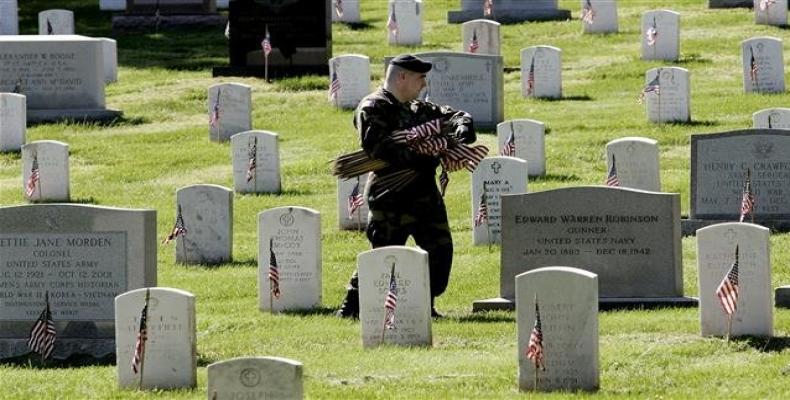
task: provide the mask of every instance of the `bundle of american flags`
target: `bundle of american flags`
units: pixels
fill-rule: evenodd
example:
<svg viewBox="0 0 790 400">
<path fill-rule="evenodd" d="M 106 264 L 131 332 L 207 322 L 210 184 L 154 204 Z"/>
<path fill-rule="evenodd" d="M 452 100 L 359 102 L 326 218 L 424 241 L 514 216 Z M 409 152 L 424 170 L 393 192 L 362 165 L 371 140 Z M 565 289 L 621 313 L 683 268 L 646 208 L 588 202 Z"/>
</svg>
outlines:
<svg viewBox="0 0 790 400">
<path fill-rule="evenodd" d="M 28 345 L 31 351 L 38 353 L 42 356 L 42 360 L 50 357 L 54 349 L 54 345 L 56 338 L 56 331 L 50 307 L 48 291 L 45 294 L 45 307 L 31 329 Z"/>
<path fill-rule="evenodd" d="M 759 9 L 763 11 L 767 10 L 770 7 L 776 4 L 776 0 L 760 0 L 759 5 Z"/>
<path fill-rule="evenodd" d="M 582 9 L 581 14 L 581 19 L 585 24 L 591 25 L 594 23 L 595 13 L 590 0 L 586 0 L 586 2 Z"/>
<path fill-rule="evenodd" d="M 256 159 L 257 157 L 257 138 L 253 138 L 253 142 L 248 151 L 248 164 L 246 174 L 246 181 L 249 182 L 255 178 L 257 163 Z"/>
<path fill-rule="evenodd" d="M 645 98 L 648 93 L 654 93 L 660 97 L 660 76 L 661 70 L 659 69 L 656 74 L 655 78 L 643 87 L 637 100 L 637 103 L 642 104 Z"/>
<path fill-rule="evenodd" d="M 147 340 L 147 328 L 148 310 L 150 295 L 150 289 L 147 288 L 145 296 L 144 305 L 141 311 L 138 330 L 132 358 L 131 361 L 131 369 L 134 374 L 136 374 L 142 370 L 145 351 L 145 347 Z"/>
<path fill-rule="evenodd" d="M 209 119 L 209 124 L 212 128 L 218 126 L 220 120 L 221 114 L 220 97 L 221 99 L 221 90 L 222 89 L 218 88 L 217 93 L 214 104 L 213 104 Z"/>
<path fill-rule="evenodd" d="M 729 270 L 720 283 L 716 290 L 716 294 L 724 312 L 726 315 L 730 316 L 736 312 L 737 308 L 737 302 L 739 294 L 739 252 L 738 245 L 736 245 L 735 254 L 735 260 Z"/>
<path fill-rule="evenodd" d="M 743 222 L 747 216 L 751 215 L 753 218 L 755 203 L 755 199 L 754 195 L 752 191 L 750 174 L 751 175 L 750 168 L 747 171 L 747 178 L 744 187 L 742 195 L 742 199 L 740 209 L 740 217 L 739 221 Z"/>
<path fill-rule="evenodd" d="M 536 294 L 535 299 L 535 321 L 534 326 L 531 332 L 526 352 L 526 358 L 530 360 L 534 363 L 536 369 L 540 368 L 540 369 L 545 370 L 544 362 L 543 339 L 542 325 L 540 316 L 539 307 Z"/>
<path fill-rule="evenodd" d="M 281 295 L 279 276 L 279 269 L 276 258 L 275 254 L 273 251 L 273 238 L 270 238 L 270 260 L 269 264 L 268 277 L 270 284 L 270 293 L 274 298 L 279 299 Z"/>
<path fill-rule="evenodd" d="M 615 187 L 620 187 L 620 182 L 617 173 L 615 157 L 613 154 L 612 159 L 612 163 L 607 176 L 605 183 L 606 186 Z"/>
<path fill-rule="evenodd" d="M 647 29 L 646 34 L 646 44 L 649 46 L 654 46 L 656 43 L 658 34 L 656 22 L 655 17 L 653 17 L 653 21 L 651 26 Z"/>
<path fill-rule="evenodd" d="M 269 31 L 267 26 L 265 31 L 265 35 L 261 43 L 262 50 L 265 58 L 268 58 L 272 51 L 271 39 Z"/>
<path fill-rule="evenodd" d="M 527 96 L 531 96 L 534 92 L 535 80 L 534 56 L 533 56 L 530 63 L 530 69 L 529 67 L 526 83 L 526 90 Z"/>
<path fill-rule="evenodd" d="M 506 156 L 515 157 L 516 155 L 516 149 L 514 131 L 513 132 L 512 121 L 511 123 L 511 131 L 502 148 L 501 153 L 502 156 Z"/>
<path fill-rule="evenodd" d="M 34 154 L 31 168 L 31 172 L 27 180 L 25 187 L 25 195 L 28 199 L 32 198 L 35 191 L 38 186 L 40 179 L 40 172 L 39 165 L 37 159 L 37 154 Z"/>
<path fill-rule="evenodd" d="M 397 282 L 395 272 L 395 265 L 393 262 L 389 285 L 384 304 L 385 311 L 384 322 L 384 329 L 395 329 L 395 311 L 397 307 L 398 293 Z"/>
<path fill-rule="evenodd" d="M 185 225 L 181 210 L 180 203 L 177 208 L 177 215 L 175 223 L 173 228 L 166 238 L 163 240 L 162 244 L 167 244 L 175 239 L 180 236 L 183 236 L 187 234 L 187 229 Z"/>
<path fill-rule="evenodd" d="M 360 190 L 360 182 L 358 177 L 357 181 L 347 199 L 347 207 L 348 215 L 349 219 L 352 219 L 353 214 L 359 210 L 364 204 L 364 199 L 362 194 Z"/>
<path fill-rule="evenodd" d="M 476 32 L 476 30 L 473 31 L 473 36 L 469 45 L 469 52 L 472 53 L 476 53 L 480 47 L 479 44 Z"/>
<path fill-rule="evenodd" d="M 474 223 L 475 227 L 481 226 L 483 223 L 487 222 L 488 218 L 486 191 L 485 187 L 484 187 L 478 207 L 474 217 Z"/>
<path fill-rule="evenodd" d="M 387 23 L 387 27 L 393 36 L 397 36 L 399 28 L 394 8 L 395 8 L 395 4 L 393 1 Z"/>
</svg>

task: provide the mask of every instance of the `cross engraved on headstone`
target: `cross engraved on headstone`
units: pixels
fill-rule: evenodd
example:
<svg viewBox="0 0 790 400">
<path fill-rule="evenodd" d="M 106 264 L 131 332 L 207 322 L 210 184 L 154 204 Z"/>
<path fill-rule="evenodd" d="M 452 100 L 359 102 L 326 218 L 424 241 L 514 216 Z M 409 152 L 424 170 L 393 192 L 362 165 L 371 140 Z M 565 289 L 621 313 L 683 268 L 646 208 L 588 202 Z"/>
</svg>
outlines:
<svg viewBox="0 0 790 400">
<path fill-rule="evenodd" d="M 499 172 L 501 169 L 501 165 L 499 162 L 495 162 L 491 164 L 491 168 L 494 173 L 495 174 L 499 174 Z"/>
<path fill-rule="evenodd" d="M 737 233 L 732 229 L 728 229 L 726 233 L 724 235 L 728 241 L 729 242 L 731 243 L 735 241 L 736 238 L 737 240 Z"/>
</svg>

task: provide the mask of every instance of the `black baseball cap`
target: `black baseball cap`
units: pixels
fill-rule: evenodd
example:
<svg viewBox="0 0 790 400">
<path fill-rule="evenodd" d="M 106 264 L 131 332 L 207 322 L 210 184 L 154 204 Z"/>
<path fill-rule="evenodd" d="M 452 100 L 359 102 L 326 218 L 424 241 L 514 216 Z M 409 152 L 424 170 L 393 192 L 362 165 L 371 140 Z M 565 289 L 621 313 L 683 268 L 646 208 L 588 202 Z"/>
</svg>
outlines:
<svg viewBox="0 0 790 400">
<path fill-rule="evenodd" d="M 394 58 L 390 62 L 390 64 L 400 67 L 413 72 L 422 73 L 426 73 L 431 70 L 433 64 L 420 58 L 409 54 L 404 55 L 400 55 Z"/>
</svg>

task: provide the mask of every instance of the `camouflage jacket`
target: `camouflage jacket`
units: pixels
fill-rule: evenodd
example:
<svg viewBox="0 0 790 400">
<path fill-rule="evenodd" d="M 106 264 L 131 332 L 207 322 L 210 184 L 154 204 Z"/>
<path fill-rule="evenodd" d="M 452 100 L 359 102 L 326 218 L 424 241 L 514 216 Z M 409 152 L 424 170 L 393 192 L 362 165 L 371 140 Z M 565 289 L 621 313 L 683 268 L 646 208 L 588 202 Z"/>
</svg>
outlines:
<svg viewBox="0 0 790 400">
<path fill-rule="evenodd" d="M 442 119 L 444 127 L 449 130 L 449 136 L 461 143 L 471 143 L 477 140 L 471 115 L 463 111 L 457 111 L 447 106 L 439 106 L 433 103 L 416 100 L 406 103 L 400 103 L 393 94 L 384 88 L 379 88 L 359 102 L 354 117 L 354 125 L 358 132 L 363 150 L 371 157 L 386 161 L 390 166 L 374 173 L 369 179 L 366 195 L 370 207 L 374 209 L 401 209 L 406 206 L 438 204 L 441 200 L 435 181 L 436 168 L 439 164 L 439 158 L 418 153 L 404 144 L 386 140 L 394 132 L 410 128 L 438 118 Z M 376 175 L 384 175 L 404 169 L 417 170 L 417 177 L 405 187 L 397 191 L 377 190 Z M 370 197 L 369 193 L 378 193 Z"/>
</svg>

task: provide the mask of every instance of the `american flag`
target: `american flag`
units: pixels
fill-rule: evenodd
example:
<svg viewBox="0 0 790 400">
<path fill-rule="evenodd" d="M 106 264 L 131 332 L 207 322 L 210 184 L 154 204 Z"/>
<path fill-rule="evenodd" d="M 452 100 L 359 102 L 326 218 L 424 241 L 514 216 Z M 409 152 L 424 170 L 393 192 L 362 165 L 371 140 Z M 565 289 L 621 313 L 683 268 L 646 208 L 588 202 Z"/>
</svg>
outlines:
<svg viewBox="0 0 790 400">
<path fill-rule="evenodd" d="M 392 33 L 393 36 L 397 36 L 399 27 L 398 28 L 398 24 L 394 8 L 395 6 L 394 1 L 392 4 L 391 11 L 388 18 L 387 25 L 388 30 Z"/>
<path fill-rule="evenodd" d="M 479 45 L 478 39 L 477 37 L 476 30 L 474 30 L 472 39 L 469 45 L 469 52 L 472 53 L 476 53 L 480 46 Z"/>
<path fill-rule="evenodd" d="M 536 368 L 540 368 L 545 371 L 544 361 L 543 342 L 543 334 L 538 302 L 536 294 L 535 299 L 535 321 L 534 326 L 531 332 L 526 352 L 527 359 L 532 360 Z"/>
<path fill-rule="evenodd" d="M 38 353 L 45 359 L 49 358 L 53 351 L 56 338 L 56 331 L 50 308 L 48 290 L 45 294 L 45 307 L 31 329 L 28 345 L 31 351 Z"/>
<path fill-rule="evenodd" d="M 595 13 L 591 3 L 591 0 L 587 0 L 585 4 L 582 9 L 581 16 L 581 20 L 589 25 L 591 25 L 594 23 Z"/>
<path fill-rule="evenodd" d="M 270 33 L 269 32 L 268 27 L 266 27 L 266 32 L 264 38 L 261 43 L 262 49 L 263 52 L 265 57 L 267 57 L 271 54 L 272 50 Z"/>
<path fill-rule="evenodd" d="M 642 91 L 641 91 L 637 101 L 640 105 L 643 101 L 647 94 L 652 92 L 656 94 L 656 95 L 660 95 L 660 70 L 657 70 L 656 77 L 643 87 Z"/>
<path fill-rule="evenodd" d="M 249 182 L 255 178 L 257 163 L 256 159 L 257 157 L 257 138 L 253 138 L 252 146 L 249 147 L 248 152 L 248 165 L 246 173 L 246 181 Z"/>
<path fill-rule="evenodd" d="M 328 96 L 329 100 L 336 103 L 338 99 L 339 92 L 342 86 L 337 73 L 337 66 L 334 66 L 328 92 Z"/>
<path fill-rule="evenodd" d="M 342 2 L 342 0 L 335 0 L 334 3 L 334 8 L 337 16 L 341 18 L 343 17 L 344 13 Z"/>
<path fill-rule="evenodd" d="M 48 17 L 46 20 L 47 35 L 53 35 L 54 33 L 54 29 Z"/>
<path fill-rule="evenodd" d="M 347 208 L 349 219 L 352 219 L 352 215 L 360 209 L 364 205 L 364 201 L 362 193 L 360 191 L 360 182 L 358 177 L 357 181 L 351 192 L 348 196 L 347 201 Z"/>
<path fill-rule="evenodd" d="M 483 13 L 485 17 L 489 17 L 493 15 L 493 0 L 484 0 L 483 3 Z"/>
<path fill-rule="evenodd" d="M 753 215 L 754 211 L 755 203 L 755 198 L 752 192 L 751 182 L 750 175 L 750 170 L 747 170 L 747 177 L 742 195 L 742 199 L 740 209 L 740 222 L 743 222 L 746 216 Z"/>
<path fill-rule="evenodd" d="M 395 272 L 395 265 L 393 262 L 392 266 L 390 280 L 387 294 L 386 295 L 384 305 L 385 310 L 384 325 L 384 329 L 395 329 L 395 311 L 397 307 L 397 292 L 398 294 L 397 282 Z"/>
<path fill-rule="evenodd" d="M 442 170 L 439 177 L 440 191 L 441 196 L 444 197 L 447 187 L 449 183 L 449 177 L 448 173 L 446 169 L 442 168 Z"/>
<path fill-rule="evenodd" d="M 166 238 L 163 240 L 162 244 L 167 244 L 175 239 L 180 236 L 185 236 L 187 233 L 187 229 L 184 223 L 180 203 L 177 208 L 178 209 L 177 214 L 176 220 L 173 228 Z"/>
<path fill-rule="evenodd" d="M 141 311 L 140 318 L 139 328 L 137 332 L 137 336 L 134 348 L 134 351 L 131 362 L 131 369 L 134 374 L 136 374 L 141 371 L 145 352 L 145 346 L 147 339 L 147 318 L 150 293 L 150 289 L 147 288 L 146 291 L 144 305 Z"/>
<path fill-rule="evenodd" d="M 486 190 L 484 186 L 479 204 L 474 217 L 474 224 L 476 228 L 481 225 L 488 220 L 488 214 L 486 196 Z"/>
<path fill-rule="evenodd" d="M 776 0 L 761 0 L 759 4 L 759 6 L 760 10 L 764 11 L 768 9 L 770 7 L 776 4 Z"/>
<path fill-rule="evenodd" d="M 512 128 L 512 122 L 511 125 L 511 131 L 501 151 L 501 156 L 508 156 L 515 157 L 516 153 L 516 148 L 514 132 Z"/>
<path fill-rule="evenodd" d="M 737 309 L 737 302 L 739 294 L 739 252 L 738 247 L 736 244 L 735 260 L 716 290 L 716 294 L 722 307 L 724 312 L 728 315 L 731 315 L 735 313 Z"/>
<path fill-rule="evenodd" d="M 759 67 L 753 52 L 753 48 L 751 46 L 750 48 L 750 76 L 752 85 L 756 85 L 757 82 L 758 72 Z"/>
<path fill-rule="evenodd" d="M 535 79 L 534 56 L 531 60 L 526 83 L 527 91 L 527 95 L 529 96 L 533 94 L 534 93 Z"/>
<path fill-rule="evenodd" d="M 654 46 L 656 42 L 658 34 L 656 22 L 655 18 L 654 16 L 652 25 L 647 29 L 646 34 L 646 44 L 649 46 Z"/>
<path fill-rule="evenodd" d="M 209 123 L 210 126 L 214 127 L 218 126 L 221 116 L 220 97 L 221 99 L 221 89 L 218 89 L 215 101 L 210 114 Z"/>
<path fill-rule="evenodd" d="M 26 183 L 25 193 L 26 197 L 30 199 L 33 195 L 39 183 L 40 179 L 40 170 L 36 154 L 34 154 L 32 163 L 31 172 Z"/>
<path fill-rule="evenodd" d="M 605 182 L 606 186 L 616 187 L 620 187 L 620 182 L 617 173 L 616 166 L 615 157 L 613 154 L 612 159 L 612 163 L 608 173 L 607 178 Z"/>
<path fill-rule="evenodd" d="M 270 260 L 269 264 L 268 277 L 270 284 L 270 290 L 271 294 L 274 298 L 279 299 L 281 295 L 279 276 L 279 270 L 275 254 L 273 251 L 273 238 L 270 238 Z"/>
</svg>

